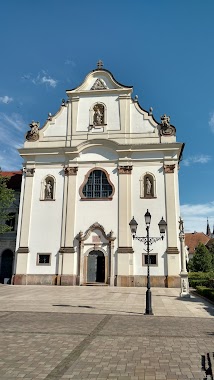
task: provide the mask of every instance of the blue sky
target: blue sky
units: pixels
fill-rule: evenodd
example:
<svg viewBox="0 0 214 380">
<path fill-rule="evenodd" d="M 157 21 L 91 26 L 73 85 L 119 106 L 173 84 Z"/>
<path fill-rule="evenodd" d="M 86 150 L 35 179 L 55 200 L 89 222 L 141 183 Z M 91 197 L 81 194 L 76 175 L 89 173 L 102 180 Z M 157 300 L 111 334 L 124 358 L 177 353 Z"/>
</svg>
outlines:
<svg viewBox="0 0 214 380">
<path fill-rule="evenodd" d="M 1 21 L 0 26 L 0 44 L 1 48 L 0 71 L 0 165 L 3 170 L 16 170 L 21 168 L 21 161 L 16 149 L 23 144 L 25 133 L 31 120 L 38 120 L 42 126 L 50 111 L 53 115 L 58 109 L 62 98 L 66 97 L 65 90 L 72 88 L 81 83 L 87 73 L 96 67 L 97 59 L 103 59 L 105 69 L 110 70 L 118 81 L 124 84 L 134 86 L 134 95 L 138 95 L 141 106 L 147 110 L 152 106 L 155 119 L 160 121 L 160 116 L 165 113 L 171 117 L 171 123 L 177 128 L 177 140 L 186 144 L 179 174 L 180 188 L 181 213 L 184 218 L 186 231 L 205 231 L 207 216 L 212 227 L 214 223 L 214 178 L 213 174 L 214 156 L 214 53 L 213 45 L 214 31 L 213 15 L 214 11 L 214 0 L 109 0 L 105 2 L 97 0 L 68 1 L 64 2 L 57 0 L 8 0 L 0 4 Z"/>
</svg>

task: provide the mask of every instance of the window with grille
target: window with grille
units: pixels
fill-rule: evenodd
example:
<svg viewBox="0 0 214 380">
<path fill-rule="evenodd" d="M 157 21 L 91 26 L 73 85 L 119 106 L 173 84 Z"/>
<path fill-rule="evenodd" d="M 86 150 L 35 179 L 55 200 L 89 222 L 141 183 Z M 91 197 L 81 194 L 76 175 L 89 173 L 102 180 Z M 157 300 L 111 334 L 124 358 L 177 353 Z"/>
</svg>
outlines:
<svg viewBox="0 0 214 380">
<path fill-rule="evenodd" d="M 112 196 L 113 190 L 112 186 L 109 182 L 109 181 L 105 172 L 101 170 L 93 170 L 89 175 L 87 181 L 83 187 L 82 192 L 82 193 L 85 198 L 94 199 L 108 198 Z"/>
<path fill-rule="evenodd" d="M 39 265 L 49 265 L 50 263 L 50 256 L 52 255 L 48 254 L 38 254 L 37 263 Z"/>
<path fill-rule="evenodd" d="M 157 254 L 153 254 L 149 255 L 149 264 L 152 265 L 156 266 L 158 265 L 157 260 Z M 143 254 L 143 261 L 142 265 L 144 266 L 148 264 L 148 256 L 147 254 Z"/>
</svg>

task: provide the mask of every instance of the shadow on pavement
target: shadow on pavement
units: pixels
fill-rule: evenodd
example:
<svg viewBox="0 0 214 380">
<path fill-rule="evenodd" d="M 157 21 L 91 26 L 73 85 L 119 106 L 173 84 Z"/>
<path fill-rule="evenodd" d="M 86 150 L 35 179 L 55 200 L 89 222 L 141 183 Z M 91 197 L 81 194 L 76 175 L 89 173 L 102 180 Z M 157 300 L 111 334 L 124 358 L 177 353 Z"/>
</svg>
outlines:
<svg viewBox="0 0 214 380">
<path fill-rule="evenodd" d="M 214 369 L 212 364 L 214 363 L 214 354 L 213 352 L 211 353 L 207 353 L 206 356 L 204 355 L 201 356 L 201 369 L 205 372 L 205 376 L 203 380 L 213 380 L 214 378 L 213 379 L 214 372 L 213 374 Z"/>
<path fill-rule="evenodd" d="M 187 298 L 183 297 L 177 297 L 177 299 L 182 301 L 185 302 L 198 303 L 203 304 L 203 309 L 212 316 L 214 316 L 214 306 L 210 303 L 208 299 L 203 298 L 199 295 L 197 294 L 195 295 L 192 291 L 191 297 Z"/>
</svg>

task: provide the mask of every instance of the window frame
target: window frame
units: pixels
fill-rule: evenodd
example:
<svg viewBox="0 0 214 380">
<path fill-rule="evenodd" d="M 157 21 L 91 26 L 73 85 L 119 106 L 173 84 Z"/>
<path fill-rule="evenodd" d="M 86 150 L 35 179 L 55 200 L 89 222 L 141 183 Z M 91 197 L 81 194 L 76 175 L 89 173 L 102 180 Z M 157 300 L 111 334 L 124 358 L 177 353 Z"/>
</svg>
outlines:
<svg viewBox="0 0 214 380">
<path fill-rule="evenodd" d="M 113 198 L 115 192 L 115 188 L 112 182 L 111 182 L 109 173 L 104 169 L 100 167 L 95 167 L 91 169 L 86 173 L 86 174 L 83 182 L 79 190 L 80 197 L 82 201 L 111 201 Z M 107 180 L 109 184 L 112 188 L 112 192 L 110 196 L 106 197 L 101 197 L 97 198 L 87 197 L 83 194 L 83 189 L 86 184 L 87 184 L 90 174 L 94 171 L 99 171 L 103 172 L 106 176 Z"/>
<path fill-rule="evenodd" d="M 145 257 L 149 256 L 146 254 L 148 253 L 142 253 L 142 265 L 143 267 L 147 267 L 148 264 L 146 262 Z M 150 263 L 149 266 L 156 267 L 158 267 L 158 255 L 157 253 L 153 253 L 149 255 L 151 256 L 155 256 L 156 258 L 156 263 L 154 264 Z"/>
<path fill-rule="evenodd" d="M 51 253 L 37 253 L 37 257 L 36 264 L 38 266 L 51 266 Z M 40 263 L 39 260 L 39 256 L 49 256 L 49 262 L 47 263 Z"/>
</svg>

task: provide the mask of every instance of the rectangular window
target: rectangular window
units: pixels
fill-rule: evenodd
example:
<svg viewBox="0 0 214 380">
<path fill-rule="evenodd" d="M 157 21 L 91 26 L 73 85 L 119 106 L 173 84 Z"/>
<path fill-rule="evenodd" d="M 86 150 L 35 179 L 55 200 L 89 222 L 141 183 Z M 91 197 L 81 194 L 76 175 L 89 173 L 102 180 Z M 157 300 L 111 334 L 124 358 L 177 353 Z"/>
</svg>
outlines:
<svg viewBox="0 0 214 380">
<path fill-rule="evenodd" d="M 149 262 L 151 266 L 156 266 L 158 265 L 158 261 L 157 258 L 158 260 L 157 254 L 150 254 L 149 257 Z M 145 266 L 148 264 L 148 255 L 145 253 L 143 253 L 142 258 L 142 265 Z"/>
<path fill-rule="evenodd" d="M 38 253 L 37 256 L 37 265 L 50 265 L 51 261 L 51 254 L 47 253 L 49 254 L 46 253 L 46 254 L 41 253 L 43 254 Z"/>
</svg>

